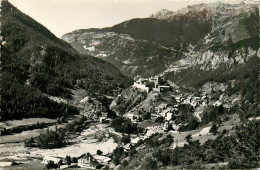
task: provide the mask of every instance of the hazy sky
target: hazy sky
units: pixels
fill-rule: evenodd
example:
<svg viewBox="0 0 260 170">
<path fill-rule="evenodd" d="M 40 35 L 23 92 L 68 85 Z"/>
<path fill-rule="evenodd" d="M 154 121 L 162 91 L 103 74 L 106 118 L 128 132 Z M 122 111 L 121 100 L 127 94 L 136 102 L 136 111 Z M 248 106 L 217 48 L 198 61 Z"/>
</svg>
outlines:
<svg viewBox="0 0 260 170">
<path fill-rule="evenodd" d="M 162 9 L 166 9 L 175 11 L 190 5 L 201 3 L 208 3 L 217 2 L 219 1 L 207 0 L 140 0 L 8 0 L 16 7 L 42 24 L 46 27 L 57 36 L 60 37 L 66 33 L 70 32 L 77 29 L 109 27 L 127 20 L 134 18 L 142 18 L 147 17 L 156 12 Z M 227 2 L 238 3 L 242 0 L 222 0 L 223 3 Z"/>
</svg>

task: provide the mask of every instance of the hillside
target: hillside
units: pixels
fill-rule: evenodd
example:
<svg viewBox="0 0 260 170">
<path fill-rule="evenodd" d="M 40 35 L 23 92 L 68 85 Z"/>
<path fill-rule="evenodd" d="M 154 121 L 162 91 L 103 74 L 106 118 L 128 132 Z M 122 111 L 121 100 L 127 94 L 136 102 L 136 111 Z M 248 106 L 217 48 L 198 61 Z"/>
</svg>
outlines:
<svg viewBox="0 0 260 170">
<path fill-rule="evenodd" d="M 139 75 L 143 77 L 149 77 L 153 75 L 157 74 L 163 71 L 172 63 L 177 60 L 181 57 L 181 52 L 177 51 L 172 48 L 167 48 L 159 44 L 145 40 L 132 38 L 132 37 L 126 34 L 121 34 L 113 32 L 86 32 L 82 33 L 79 31 L 75 31 L 74 33 L 65 35 L 62 38 L 69 43 L 76 49 L 81 53 L 91 55 L 109 62 L 116 66 L 119 70 L 127 76 L 132 77 Z"/>
<path fill-rule="evenodd" d="M 86 88 L 89 94 L 93 94 L 97 93 L 102 94 L 112 95 L 116 94 L 118 89 L 128 87 L 131 83 L 131 79 L 125 77 L 112 65 L 100 59 L 80 54 L 70 45 L 64 41 L 58 38 L 42 25 L 20 11 L 7 1 L 2 1 L 1 22 L 2 45 L 1 52 L 2 71 L 1 94 L 1 118 L 6 119 L 26 117 L 36 117 L 40 116 L 55 117 L 65 114 L 78 112 L 72 107 L 59 104 L 48 99 L 47 95 L 57 96 L 65 98 L 71 98 L 71 94 L 70 89 L 77 87 Z"/>
</svg>

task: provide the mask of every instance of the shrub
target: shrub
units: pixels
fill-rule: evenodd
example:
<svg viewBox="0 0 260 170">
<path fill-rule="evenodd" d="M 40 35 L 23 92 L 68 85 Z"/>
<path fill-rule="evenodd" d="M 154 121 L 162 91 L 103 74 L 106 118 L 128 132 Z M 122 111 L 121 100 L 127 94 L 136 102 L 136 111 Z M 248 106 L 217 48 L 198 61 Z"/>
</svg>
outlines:
<svg viewBox="0 0 260 170">
<path fill-rule="evenodd" d="M 71 157 L 67 155 L 65 158 L 66 163 L 67 165 L 71 165 Z"/>
<path fill-rule="evenodd" d="M 155 120 L 156 123 L 163 123 L 164 122 L 164 118 L 160 116 L 161 117 L 157 117 Z"/>
<path fill-rule="evenodd" d="M 11 165 L 14 166 L 14 165 L 18 165 L 20 164 L 14 161 L 12 161 Z"/>
<path fill-rule="evenodd" d="M 157 162 L 151 158 L 147 158 L 145 161 L 144 169 L 147 170 L 156 170 L 157 168 Z"/>
<path fill-rule="evenodd" d="M 213 124 L 210 130 L 209 131 L 211 134 L 212 132 L 214 136 L 215 134 L 216 136 L 218 128 L 216 124 Z"/>
<path fill-rule="evenodd" d="M 131 140 L 130 136 L 128 134 L 127 136 L 123 136 L 121 140 L 122 143 L 126 144 L 130 142 Z"/>
<path fill-rule="evenodd" d="M 188 143 L 190 143 L 192 140 L 193 139 L 191 134 L 190 134 L 185 137 L 185 138 Z"/>
<path fill-rule="evenodd" d="M 127 133 L 129 134 L 136 133 L 134 134 L 139 133 L 143 131 L 143 129 L 139 127 L 137 127 L 137 124 L 133 124 L 130 119 L 128 119 L 121 117 L 117 117 L 119 118 L 114 119 L 111 124 L 112 127 L 115 128 L 115 131 L 123 133 Z"/>
<path fill-rule="evenodd" d="M 97 150 L 97 155 L 102 155 L 103 153 L 101 150 Z"/>
<path fill-rule="evenodd" d="M 122 163 L 122 166 L 125 167 L 128 165 L 128 161 L 126 160 L 125 159 Z"/>
<path fill-rule="evenodd" d="M 75 157 L 72 158 L 72 163 L 78 163 L 78 159 Z"/>
<path fill-rule="evenodd" d="M 46 166 L 47 169 L 57 169 L 58 167 L 58 165 L 56 163 L 55 165 L 53 161 L 49 161 L 47 165 Z"/>
</svg>

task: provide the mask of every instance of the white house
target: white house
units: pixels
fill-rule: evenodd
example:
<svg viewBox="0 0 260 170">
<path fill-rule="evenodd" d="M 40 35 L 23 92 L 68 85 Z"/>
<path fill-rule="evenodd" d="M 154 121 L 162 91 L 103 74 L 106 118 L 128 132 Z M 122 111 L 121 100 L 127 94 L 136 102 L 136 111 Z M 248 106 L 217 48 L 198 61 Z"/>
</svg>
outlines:
<svg viewBox="0 0 260 170">
<path fill-rule="evenodd" d="M 166 85 L 160 85 L 162 86 L 158 86 L 159 92 L 164 92 L 172 90 L 171 89 L 171 87 Z"/>
<path fill-rule="evenodd" d="M 179 128 L 179 125 L 173 124 L 172 125 L 173 128 L 176 132 Z"/>
<path fill-rule="evenodd" d="M 170 108 L 168 108 L 164 110 L 160 113 L 159 114 L 163 117 L 167 117 L 167 113 L 172 111 L 174 109 Z"/>
<path fill-rule="evenodd" d="M 106 118 L 107 117 L 100 117 L 100 121 L 98 122 L 102 123 L 105 122 Z"/>
<path fill-rule="evenodd" d="M 141 139 L 138 137 L 133 139 L 132 138 L 131 143 L 134 144 L 139 143 L 137 142 Z"/>
<path fill-rule="evenodd" d="M 54 163 L 54 164 L 58 164 L 61 160 L 62 162 L 62 158 L 59 157 L 45 156 L 43 159 L 42 163 L 47 164 L 51 161 L 55 162 Z"/>
<path fill-rule="evenodd" d="M 100 155 L 96 155 L 98 156 L 95 156 L 95 158 L 99 163 L 104 164 L 108 164 L 111 160 L 111 158 L 104 156 Z"/>
<path fill-rule="evenodd" d="M 168 112 L 166 118 L 164 118 L 168 121 L 171 120 L 173 114 L 174 113 Z"/>
<path fill-rule="evenodd" d="M 161 112 L 163 110 L 167 108 L 167 104 L 165 103 L 161 103 L 160 105 L 156 107 L 157 111 L 157 112 Z"/>
<path fill-rule="evenodd" d="M 134 87 L 135 87 L 145 91 L 148 93 L 149 93 L 149 87 L 145 87 L 147 86 L 145 84 L 141 84 L 137 82 L 134 82 L 133 88 Z"/>
</svg>

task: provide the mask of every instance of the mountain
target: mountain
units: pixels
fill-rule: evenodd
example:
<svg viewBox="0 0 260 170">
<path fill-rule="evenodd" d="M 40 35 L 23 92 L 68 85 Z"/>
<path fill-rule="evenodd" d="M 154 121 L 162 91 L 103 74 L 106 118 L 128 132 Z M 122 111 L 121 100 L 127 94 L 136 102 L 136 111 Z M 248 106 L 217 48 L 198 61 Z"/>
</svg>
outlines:
<svg viewBox="0 0 260 170">
<path fill-rule="evenodd" d="M 7 119 L 27 117 L 37 117 L 41 116 L 50 117 L 55 117 L 71 113 L 77 113 L 76 109 L 70 106 L 63 104 L 59 104 L 50 100 L 47 96 L 56 96 L 64 98 L 71 98 L 71 89 L 80 87 L 86 89 L 89 94 L 100 94 L 115 95 L 120 88 L 125 88 L 129 86 L 132 80 L 126 77 L 114 66 L 100 59 L 85 55 L 80 54 L 69 44 L 58 38 L 42 25 L 25 14 L 20 11 L 7 1 L 2 1 L 1 20 L 1 32 L 2 36 L 1 57 L 1 84 L 1 113 L 0 118 Z"/>
<path fill-rule="evenodd" d="M 145 40 L 132 38 L 131 36 L 124 34 L 117 33 L 113 32 L 86 32 L 76 31 L 71 34 L 63 35 L 63 39 L 72 44 L 72 46 L 80 52 L 84 54 L 91 55 L 109 62 L 116 66 L 121 72 L 130 77 L 133 78 L 138 75 L 145 77 L 149 77 L 153 75 L 157 74 L 163 71 L 172 63 L 180 58 L 181 54 L 180 52 L 171 48 L 168 48 L 156 43 Z"/>
<path fill-rule="evenodd" d="M 230 5 L 228 4 L 222 4 L 221 11 L 221 16 L 216 15 L 218 10 L 217 4 L 212 4 L 208 5 L 202 4 L 204 5 L 197 5 L 190 7 L 190 11 L 207 11 L 207 15 L 212 17 L 212 22 L 211 31 L 200 39 L 198 41 L 195 45 L 190 45 L 187 53 L 184 54 L 185 58 L 185 63 L 190 66 L 178 73 L 174 70 L 180 63 L 173 63 L 171 67 L 163 73 L 168 78 L 187 85 L 192 85 L 196 84 L 200 86 L 205 82 L 212 79 L 218 81 L 241 78 L 258 70 L 259 59 L 257 56 L 257 51 L 259 48 L 259 14 L 258 16 L 259 11 L 257 6 L 241 4 Z M 177 12 L 174 16 L 182 15 L 188 9 L 184 9 Z M 172 16 L 166 19 L 168 20 L 172 20 Z"/>
<path fill-rule="evenodd" d="M 163 19 L 165 19 L 169 17 L 167 16 L 172 16 L 174 13 L 175 12 L 165 9 L 163 9 L 159 11 L 154 14 L 151 15 L 150 18 Z"/>
<path fill-rule="evenodd" d="M 200 4 L 188 7 L 175 12 L 164 9 L 152 15 L 148 18 L 140 18 L 132 19 L 108 28 L 98 29 L 83 29 L 74 31 L 63 36 L 62 39 L 68 42 L 81 53 L 92 55 L 107 61 L 113 64 L 122 72 L 132 78 L 141 76 L 145 78 L 156 75 L 161 75 L 172 81 L 176 82 L 183 85 L 195 86 L 214 77 L 221 77 L 220 80 L 225 77 L 234 78 L 242 74 L 248 74 L 252 69 L 256 70 L 258 60 L 255 56 L 258 49 L 259 31 L 259 11 L 257 6 L 246 4 L 222 4 L 221 10 L 218 3 Z M 242 51 L 244 57 L 240 56 Z M 224 72 L 225 68 L 229 70 Z M 244 70 L 241 74 L 241 69 Z"/>
</svg>

